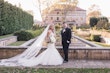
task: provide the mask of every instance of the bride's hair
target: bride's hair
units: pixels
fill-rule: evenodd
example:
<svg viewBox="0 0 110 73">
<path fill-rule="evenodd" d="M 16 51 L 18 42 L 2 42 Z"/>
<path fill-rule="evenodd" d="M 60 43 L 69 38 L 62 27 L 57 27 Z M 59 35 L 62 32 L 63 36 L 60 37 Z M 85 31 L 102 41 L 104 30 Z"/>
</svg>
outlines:
<svg viewBox="0 0 110 73">
<path fill-rule="evenodd" d="M 47 34 L 46 40 L 48 43 L 49 39 L 49 36 L 52 31 L 55 35 L 54 31 L 55 33 L 55 29 L 54 24 L 50 24 L 49 27 Z"/>
<path fill-rule="evenodd" d="M 55 29 L 54 24 L 51 24 L 49 28 L 49 30 L 50 30 L 54 33 L 55 33 Z"/>
<path fill-rule="evenodd" d="M 47 38 L 52 31 L 56 36 L 55 32 L 55 29 L 54 24 L 50 24 L 47 35 Z"/>
</svg>

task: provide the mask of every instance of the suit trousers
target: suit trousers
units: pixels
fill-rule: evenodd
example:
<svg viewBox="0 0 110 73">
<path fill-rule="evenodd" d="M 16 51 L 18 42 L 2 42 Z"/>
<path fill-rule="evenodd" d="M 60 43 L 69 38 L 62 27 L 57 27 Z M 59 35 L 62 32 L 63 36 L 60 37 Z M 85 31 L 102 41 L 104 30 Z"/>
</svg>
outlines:
<svg viewBox="0 0 110 73">
<path fill-rule="evenodd" d="M 69 43 L 62 42 L 64 54 L 64 61 L 68 61 L 68 53 Z"/>
</svg>

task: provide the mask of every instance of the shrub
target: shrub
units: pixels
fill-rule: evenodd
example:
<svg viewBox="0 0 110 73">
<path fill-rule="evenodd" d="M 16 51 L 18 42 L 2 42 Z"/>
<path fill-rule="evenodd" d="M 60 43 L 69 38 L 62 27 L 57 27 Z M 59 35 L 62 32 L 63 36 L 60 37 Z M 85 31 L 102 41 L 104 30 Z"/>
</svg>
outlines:
<svg viewBox="0 0 110 73">
<path fill-rule="evenodd" d="M 32 33 L 34 37 L 35 37 L 41 34 L 43 30 L 43 28 L 40 29 L 32 31 L 34 30 L 28 30 L 28 32 Z"/>
<path fill-rule="evenodd" d="M 26 41 L 32 39 L 34 37 L 32 33 L 25 30 L 22 30 L 15 32 L 14 35 L 17 36 L 18 41 Z"/>
<path fill-rule="evenodd" d="M 80 29 L 78 28 L 83 29 L 89 29 L 90 27 L 90 25 L 86 24 L 84 25 L 78 26 L 75 28 Z"/>
<path fill-rule="evenodd" d="M 100 42 L 100 36 L 102 35 L 91 35 L 90 38 L 92 41 Z"/>
<path fill-rule="evenodd" d="M 56 24 L 55 27 L 56 30 L 59 30 L 61 28 L 60 24 Z"/>
<path fill-rule="evenodd" d="M 41 28 L 43 28 L 39 26 L 41 25 L 35 24 L 37 25 L 33 25 L 32 30 L 36 30 Z"/>
</svg>

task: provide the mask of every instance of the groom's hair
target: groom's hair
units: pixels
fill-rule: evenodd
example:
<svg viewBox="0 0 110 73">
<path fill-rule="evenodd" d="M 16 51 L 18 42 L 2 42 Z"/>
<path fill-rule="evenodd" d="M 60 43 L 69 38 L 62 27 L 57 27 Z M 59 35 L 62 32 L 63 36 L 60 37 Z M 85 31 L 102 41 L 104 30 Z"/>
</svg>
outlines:
<svg viewBox="0 0 110 73">
<path fill-rule="evenodd" d="M 67 25 L 69 25 L 65 22 L 62 23 Z"/>
<path fill-rule="evenodd" d="M 66 22 L 63 22 L 64 25 Z"/>
</svg>

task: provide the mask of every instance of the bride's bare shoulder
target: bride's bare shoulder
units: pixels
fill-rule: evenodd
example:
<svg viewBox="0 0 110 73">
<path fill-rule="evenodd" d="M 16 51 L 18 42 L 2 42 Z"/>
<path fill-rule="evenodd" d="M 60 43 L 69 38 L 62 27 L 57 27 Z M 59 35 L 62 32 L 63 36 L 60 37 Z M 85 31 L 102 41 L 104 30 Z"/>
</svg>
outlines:
<svg viewBox="0 0 110 73">
<path fill-rule="evenodd" d="M 48 33 L 51 33 L 52 31 L 53 30 L 48 30 Z"/>
<path fill-rule="evenodd" d="M 48 37 L 52 31 L 50 30 L 48 30 L 47 35 Z"/>
</svg>

